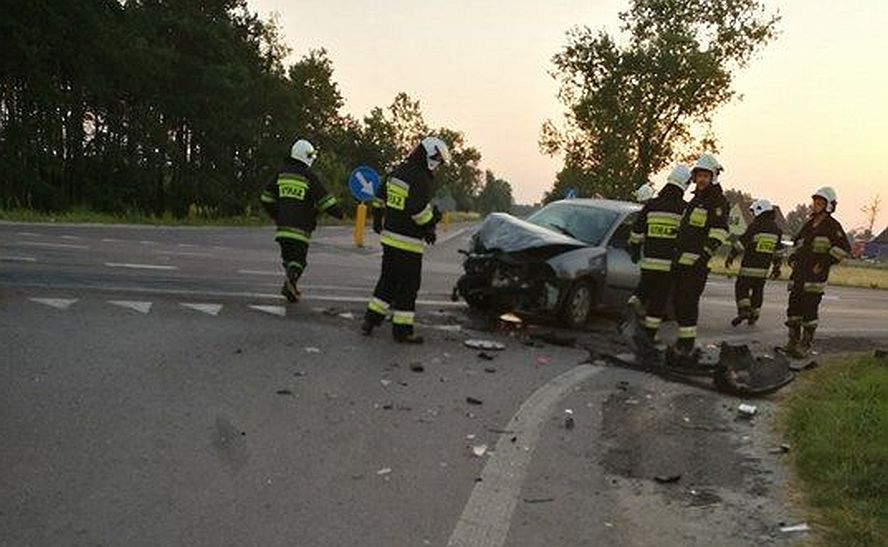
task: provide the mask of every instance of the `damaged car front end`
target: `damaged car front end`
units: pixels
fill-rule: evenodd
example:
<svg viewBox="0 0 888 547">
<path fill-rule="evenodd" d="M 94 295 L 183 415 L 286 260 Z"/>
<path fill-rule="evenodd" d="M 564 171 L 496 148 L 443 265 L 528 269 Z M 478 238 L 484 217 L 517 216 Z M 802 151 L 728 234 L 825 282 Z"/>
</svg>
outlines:
<svg viewBox="0 0 888 547">
<path fill-rule="evenodd" d="M 461 296 L 473 308 L 493 312 L 514 311 L 536 315 L 556 315 L 572 326 L 584 323 L 598 305 L 617 305 L 633 290 L 638 278 L 637 268 L 630 261 L 622 240 L 628 239 L 628 229 L 639 207 L 634 204 L 601 200 L 572 200 L 552 203 L 525 221 L 507 214 L 495 213 L 488 216 L 474 236 L 463 265 L 465 271 L 454 291 L 454 296 Z"/>
</svg>

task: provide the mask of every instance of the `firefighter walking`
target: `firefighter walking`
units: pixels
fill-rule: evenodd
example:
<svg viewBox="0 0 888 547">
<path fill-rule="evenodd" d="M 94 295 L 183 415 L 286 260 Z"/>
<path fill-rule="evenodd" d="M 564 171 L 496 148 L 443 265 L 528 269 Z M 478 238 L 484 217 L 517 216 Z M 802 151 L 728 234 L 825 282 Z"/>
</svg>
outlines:
<svg viewBox="0 0 888 547">
<path fill-rule="evenodd" d="M 451 161 L 447 145 L 437 137 L 426 137 L 392 173 L 378 191 L 372 203 L 373 211 L 374 231 L 380 233 L 383 253 L 381 273 L 365 314 L 362 330 L 365 335 L 371 334 L 374 328 L 380 326 L 387 316 L 391 315 L 395 342 L 419 344 L 424 340 L 414 332 L 415 301 L 421 282 L 422 259 L 425 245 L 436 242 L 435 228 L 441 217 L 440 213 L 430 202 L 434 194 L 433 173 L 440 165 Z"/>
<path fill-rule="evenodd" d="M 296 284 L 306 269 L 308 248 L 312 233 L 316 226 L 317 215 L 322 212 L 341 219 L 343 212 L 335 197 L 329 194 L 311 167 L 317 155 L 315 148 L 308 140 L 300 139 L 292 145 L 290 154 L 277 174 L 268 181 L 260 196 L 261 203 L 270 216 L 275 220 L 277 227 L 275 238 L 279 245 L 286 276 L 281 293 L 291 303 L 298 302 L 301 294 Z"/>
<path fill-rule="evenodd" d="M 788 342 L 784 349 L 791 357 L 802 358 L 808 354 L 812 346 L 819 319 L 819 308 L 829 276 L 830 268 L 850 255 L 850 245 L 842 225 L 832 216 L 838 203 L 836 193 L 832 187 L 822 187 L 812 197 L 812 213 L 810 218 L 795 237 L 788 263 L 792 269 L 789 287 L 789 300 L 787 312 Z"/>
<path fill-rule="evenodd" d="M 776 223 L 776 212 L 768 200 L 760 199 L 753 202 L 750 207 L 754 219 L 743 234 L 735 241 L 725 263 L 726 268 L 731 268 L 738 255 L 743 255 L 738 276 L 735 283 L 735 296 L 738 313 L 731 323 L 735 327 L 745 321 L 751 326 L 758 321 L 763 301 L 764 286 L 769 275 L 773 279 L 777 279 L 780 275 L 782 245 L 781 240 L 782 232 Z"/>
<path fill-rule="evenodd" d="M 678 165 L 670 173 L 664 186 L 657 196 L 645 203 L 634 224 L 630 237 L 630 253 L 632 261 L 640 265 L 641 277 L 637 292 L 630 300 L 629 304 L 635 308 L 644 329 L 637 334 L 636 342 L 640 349 L 648 349 L 652 347 L 658 330 L 662 322 L 673 282 L 672 266 L 679 226 L 687 204 L 683 198 L 691 176 L 687 166 Z"/>
<path fill-rule="evenodd" d="M 673 298 L 676 318 L 679 328 L 677 342 L 667 350 L 667 365 L 674 367 L 694 368 L 699 363 L 695 348 L 700 301 L 709 273 L 708 261 L 726 241 L 728 236 L 728 220 L 729 206 L 718 180 L 722 167 L 712 154 L 702 154 L 691 171 L 695 189 L 695 195 L 686 208 L 678 230 L 674 272 Z"/>
</svg>

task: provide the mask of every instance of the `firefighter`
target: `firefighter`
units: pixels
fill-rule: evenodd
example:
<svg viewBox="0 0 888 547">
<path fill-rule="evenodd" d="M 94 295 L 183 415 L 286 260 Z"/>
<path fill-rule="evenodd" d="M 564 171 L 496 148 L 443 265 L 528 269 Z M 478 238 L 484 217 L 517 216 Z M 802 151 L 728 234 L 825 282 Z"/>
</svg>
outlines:
<svg viewBox="0 0 888 547">
<path fill-rule="evenodd" d="M 745 320 L 751 327 L 758 321 L 763 301 L 763 294 L 767 276 L 776 279 L 780 276 L 782 245 L 781 240 L 782 232 L 776 223 L 776 214 L 771 203 L 763 198 L 751 203 L 750 210 L 755 217 L 742 235 L 734 241 L 732 248 L 725 262 L 726 268 L 731 268 L 738 255 L 743 255 L 739 273 L 735 285 L 735 296 L 738 312 L 737 316 L 731 321 L 732 326 L 738 326 Z"/>
<path fill-rule="evenodd" d="M 812 197 L 812 215 L 796 236 L 788 261 L 792 271 L 789 286 L 790 291 L 786 325 L 789 330 L 788 342 L 784 349 L 788 355 L 798 358 L 804 358 L 811 349 L 818 322 L 818 312 L 831 267 L 846 258 L 850 253 L 850 245 L 842 225 L 832 216 L 838 203 L 836 193 L 832 187 L 822 187 Z"/>
<path fill-rule="evenodd" d="M 438 137 L 426 137 L 389 176 L 372 201 L 374 231 L 380 233 L 383 252 L 381 274 L 365 314 L 362 330 L 365 335 L 370 335 L 375 327 L 380 326 L 389 314 L 392 318 L 394 340 L 399 343 L 422 344 L 424 339 L 414 333 L 415 300 L 421 283 L 422 258 L 425 245 L 436 241 L 435 229 L 442 215 L 430 202 L 434 193 L 433 174 L 438 167 L 451 161 L 447 145 Z"/>
<path fill-rule="evenodd" d="M 342 220 L 344 214 L 335 197 L 327 192 L 319 178 L 311 168 L 317 154 L 313 145 L 305 139 L 299 139 L 292 145 L 290 154 L 277 174 L 269 180 L 261 194 L 260 201 L 270 216 L 275 220 L 277 227 L 275 238 L 280 246 L 282 260 L 286 275 L 281 293 L 291 303 L 297 303 L 301 294 L 296 283 L 305 271 L 308 248 L 312 232 L 315 228 L 317 215 L 322 212 Z"/>
<path fill-rule="evenodd" d="M 638 188 L 635 193 L 635 200 L 637 203 L 644 204 L 646 203 L 655 197 L 656 193 L 655 189 L 651 183 L 645 183 Z"/>
<path fill-rule="evenodd" d="M 699 304 L 709 273 L 708 261 L 726 241 L 728 236 L 728 220 L 729 206 L 718 179 L 723 168 L 712 154 L 703 154 L 698 159 L 691 172 L 695 188 L 695 195 L 686 208 L 679 227 L 676 246 L 673 293 L 676 320 L 679 326 L 678 341 L 667 351 L 667 362 L 670 366 L 683 367 L 697 367 L 698 358 L 695 346 L 699 313 Z"/>
<path fill-rule="evenodd" d="M 647 202 L 637 217 L 630 235 L 630 253 L 633 263 L 640 263 L 641 277 L 636 293 L 630 298 L 629 305 L 635 308 L 639 320 L 643 325 L 642 337 L 637 339 L 640 347 L 650 346 L 655 339 L 658 328 L 662 322 L 672 283 L 672 265 L 678 228 L 686 206 L 683 196 L 688 187 L 691 175 L 687 167 L 679 164 L 671 171 L 663 188 L 656 197 Z"/>
</svg>

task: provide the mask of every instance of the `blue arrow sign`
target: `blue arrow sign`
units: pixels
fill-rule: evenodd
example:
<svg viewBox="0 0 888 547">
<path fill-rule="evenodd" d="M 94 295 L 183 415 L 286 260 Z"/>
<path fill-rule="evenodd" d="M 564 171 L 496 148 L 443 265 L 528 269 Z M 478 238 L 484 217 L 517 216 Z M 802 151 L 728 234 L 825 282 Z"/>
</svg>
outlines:
<svg viewBox="0 0 888 547">
<path fill-rule="evenodd" d="M 351 192 L 355 199 L 361 202 L 365 202 L 371 200 L 374 196 L 381 182 L 379 174 L 372 168 L 365 166 L 358 166 L 350 175 L 348 181 L 348 185 Z"/>
<path fill-rule="evenodd" d="M 568 188 L 565 193 L 565 199 L 573 199 L 577 198 L 578 193 L 576 188 Z"/>
</svg>

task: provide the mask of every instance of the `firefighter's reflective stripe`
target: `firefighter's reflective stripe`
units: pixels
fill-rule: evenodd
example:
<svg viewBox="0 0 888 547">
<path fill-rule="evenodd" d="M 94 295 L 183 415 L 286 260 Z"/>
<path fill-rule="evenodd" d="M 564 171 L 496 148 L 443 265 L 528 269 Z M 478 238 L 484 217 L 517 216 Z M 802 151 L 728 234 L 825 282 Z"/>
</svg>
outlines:
<svg viewBox="0 0 888 547">
<path fill-rule="evenodd" d="M 729 234 L 727 230 L 722 228 L 711 228 L 708 233 L 708 237 L 718 241 L 720 245 L 723 244 L 727 241 Z"/>
<path fill-rule="evenodd" d="M 402 211 L 405 209 L 409 194 L 410 186 L 405 182 L 396 178 L 390 178 L 386 184 L 386 207 L 397 210 Z"/>
<path fill-rule="evenodd" d="M 632 232 L 630 233 L 629 242 L 631 244 L 640 244 L 644 241 L 645 237 L 644 233 Z"/>
<path fill-rule="evenodd" d="M 802 322 L 802 326 L 809 329 L 818 326 L 818 321 L 817 319 L 809 321 Z"/>
<path fill-rule="evenodd" d="M 800 326 L 802 322 L 803 318 L 802 316 L 789 316 L 786 322 L 786 326 L 792 327 L 795 326 Z"/>
<path fill-rule="evenodd" d="M 813 238 L 812 243 L 812 252 L 817 253 L 828 253 L 833 245 L 829 237 L 823 236 L 818 236 Z"/>
<path fill-rule="evenodd" d="M 393 310 L 392 315 L 392 323 L 395 325 L 413 325 L 415 313 L 410 311 Z"/>
<path fill-rule="evenodd" d="M 276 202 L 276 198 L 271 193 L 266 190 L 263 190 L 260 196 L 260 201 L 264 203 L 274 203 Z"/>
<path fill-rule="evenodd" d="M 370 201 L 371 207 L 378 209 L 383 208 L 385 207 L 385 200 L 384 202 L 381 198 L 375 197 Z"/>
<path fill-rule="evenodd" d="M 738 252 L 744 252 L 745 248 L 742 242 L 739 238 L 738 238 L 733 241 L 733 246 L 737 251 Z"/>
<path fill-rule="evenodd" d="M 317 207 L 319 211 L 323 212 L 336 204 L 337 202 L 336 198 L 332 195 L 328 195 L 322 198 L 318 203 Z"/>
<path fill-rule="evenodd" d="M 372 311 L 381 315 L 388 315 L 390 308 L 390 304 L 381 299 L 377 297 L 373 297 L 368 304 L 368 309 Z"/>
<path fill-rule="evenodd" d="M 708 213 L 706 209 L 701 207 L 697 207 L 690 212 L 689 219 L 689 225 L 696 227 L 705 227 L 708 217 Z"/>
<path fill-rule="evenodd" d="M 845 250 L 837 246 L 832 246 L 829 252 L 832 257 L 837 261 L 841 261 L 847 258 L 848 254 Z"/>
<path fill-rule="evenodd" d="M 769 272 L 768 268 L 741 267 L 739 274 L 741 277 L 762 278 L 766 278 Z"/>
<path fill-rule="evenodd" d="M 286 263 L 286 267 L 288 271 L 292 268 L 294 268 L 300 271 L 304 270 L 305 266 L 305 265 L 299 262 L 295 261 L 289 261 Z"/>
<path fill-rule="evenodd" d="M 301 229 L 288 227 L 278 227 L 275 235 L 275 239 L 286 239 L 298 241 L 309 242 L 311 238 L 311 234 Z"/>
<path fill-rule="evenodd" d="M 381 235 L 380 242 L 384 245 L 406 251 L 421 254 L 424 252 L 425 242 L 422 240 L 406 236 L 389 231 L 383 231 Z"/>
<path fill-rule="evenodd" d="M 696 338 L 697 334 L 697 326 L 685 326 L 683 327 L 679 327 L 678 332 L 678 338 L 685 338 L 683 339 L 692 338 Z"/>
<path fill-rule="evenodd" d="M 755 246 L 755 251 L 759 253 L 772 254 L 776 251 L 777 244 L 780 238 L 775 234 L 767 233 L 759 233 L 754 236 Z"/>
<path fill-rule="evenodd" d="M 662 319 L 657 317 L 648 316 L 645 318 L 644 325 L 645 327 L 651 329 L 655 329 L 659 328 L 662 323 Z"/>
<path fill-rule="evenodd" d="M 742 298 L 744 299 L 740 299 L 737 303 L 739 308 L 748 308 L 752 306 L 752 302 L 751 299 L 747 298 Z"/>
<path fill-rule="evenodd" d="M 658 211 L 648 213 L 647 222 L 647 237 L 674 239 L 676 238 L 681 219 L 681 215 L 674 213 Z"/>
<path fill-rule="evenodd" d="M 306 179 L 292 175 L 286 175 L 278 178 L 277 182 L 279 197 L 300 200 L 305 200 L 309 189 L 309 183 Z"/>
<path fill-rule="evenodd" d="M 804 282 L 804 291 L 808 293 L 812 293 L 821 294 L 825 292 L 826 283 L 820 282 Z"/>
<path fill-rule="evenodd" d="M 430 222 L 433 218 L 433 209 L 431 204 L 427 204 L 419 213 L 412 215 L 412 218 L 415 223 L 419 225 L 424 225 Z"/>
<path fill-rule="evenodd" d="M 671 268 L 672 261 L 668 259 L 664 259 L 644 257 L 640 263 L 640 268 L 646 270 L 669 272 Z"/>
<path fill-rule="evenodd" d="M 683 252 L 679 259 L 679 264 L 687 266 L 691 266 L 695 265 L 698 260 L 699 260 L 701 255 L 695 253 Z"/>
</svg>

